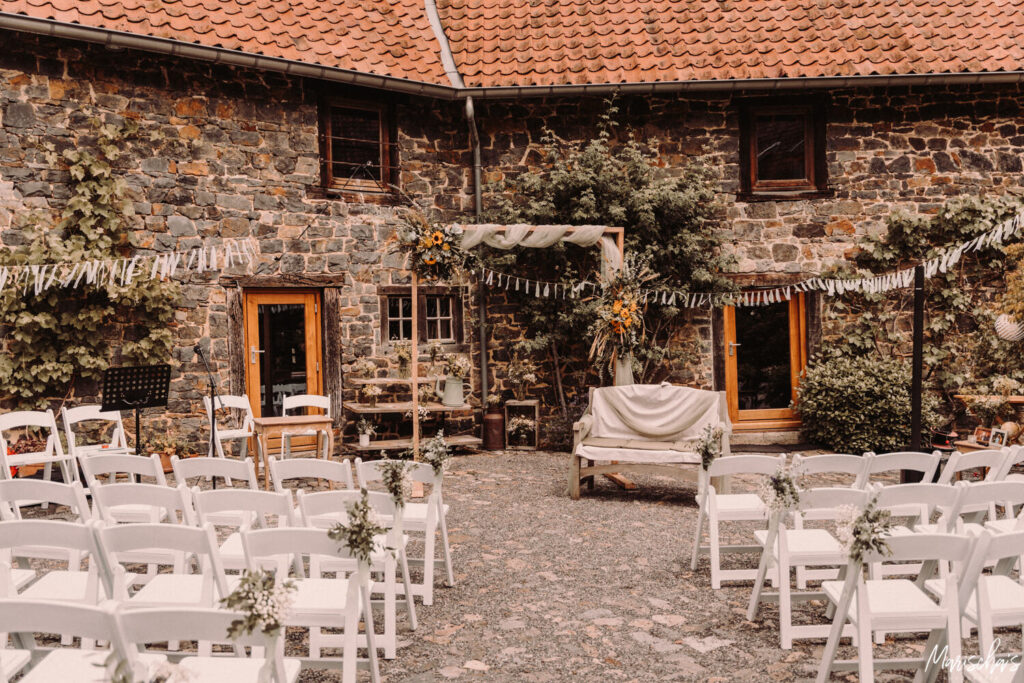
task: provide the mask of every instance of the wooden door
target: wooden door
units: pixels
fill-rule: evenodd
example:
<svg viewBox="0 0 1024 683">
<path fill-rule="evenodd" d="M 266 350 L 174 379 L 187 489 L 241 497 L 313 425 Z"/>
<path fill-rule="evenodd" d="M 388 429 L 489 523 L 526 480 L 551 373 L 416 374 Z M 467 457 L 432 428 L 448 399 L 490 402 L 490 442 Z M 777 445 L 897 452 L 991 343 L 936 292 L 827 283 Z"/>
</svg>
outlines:
<svg viewBox="0 0 1024 683">
<path fill-rule="evenodd" d="M 725 379 L 730 418 L 738 429 L 781 429 L 799 427 L 799 418 L 789 405 L 796 400 L 796 392 L 807 361 L 806 308 L 804 294 L 797 294 L 789 301 L 764 306 L 724 308 Z"/>
<path fill-rule="evenodd" d="M 298 394 L 323 394 L 320 297 L 318 292 L 306 290 L 247 291 L 244 296 L 246 390 L 255 417 L 280 416 L 283 397 Z"/>
</svg>

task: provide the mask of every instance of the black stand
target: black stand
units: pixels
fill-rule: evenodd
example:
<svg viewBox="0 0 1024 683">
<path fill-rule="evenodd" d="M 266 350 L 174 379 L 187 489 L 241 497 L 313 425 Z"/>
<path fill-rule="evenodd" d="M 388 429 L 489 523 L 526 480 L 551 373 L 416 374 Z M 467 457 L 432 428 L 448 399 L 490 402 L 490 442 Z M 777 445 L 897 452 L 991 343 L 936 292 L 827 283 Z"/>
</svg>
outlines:
<svg viewBox="0 0 1024 683">
<path fill-rule="evenodd" d="M 135 410 L 135 425 L 136 429 L 135 452 L 139 455 L 144 455 L 140 416 L 140 410 L 144 407 L 167 407 L 171 367 L 166 364 L 161 365 L 132 367 L 111 367 L 106 370 L 103 377 L 101 411 L 119 411 L 130 409 Z"/>
<path fill-rule="evenodd" d="M 200 345 L 196 344 L 192 349 L 202 360 L 208 375 L 210 410 L 210 428 L 209 455 L 214 455 L 216 442 L 216 412 L 217 408 L 216 397 L 216 383 L 212 371 L 204 353 Z M 216 477 L 212 477 L 212 482 L 213 488 L 216 489 Z"/>
</svg>

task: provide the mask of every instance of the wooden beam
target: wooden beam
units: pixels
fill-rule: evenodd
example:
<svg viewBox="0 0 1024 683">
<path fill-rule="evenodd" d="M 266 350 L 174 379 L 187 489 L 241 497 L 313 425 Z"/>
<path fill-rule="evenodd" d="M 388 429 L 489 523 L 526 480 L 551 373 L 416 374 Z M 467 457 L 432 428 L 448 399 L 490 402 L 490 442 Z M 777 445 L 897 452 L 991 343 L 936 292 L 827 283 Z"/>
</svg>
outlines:
<svg viewBox="0 0 1024 683">
<path fill-rule="evenodd" d="M 226 276 L 220 278 L 219 283 L 226 287 L 261 288 L 314 287 L 337 287 L 344 286 L 348 281 L 349 277 L 347 273 L 337 274 L 280 274 L 264 276 Z"/>
<path fill-rule="evenodd" d="M 419 314 L 418 305 L 418 289 L 419 283 L 417 273 L 413 270 L 411 280 L 411 315 L 412 319 L 411 332 L 411 385 L 412 441 L 413 461 L 419 461 L 420 426 L 419 417 L 419 381 L 418 318 Z M 412 490 L 412 498 L 422 498 L 424 494 L 423 483 L 414 480 Z"/>
</svg>

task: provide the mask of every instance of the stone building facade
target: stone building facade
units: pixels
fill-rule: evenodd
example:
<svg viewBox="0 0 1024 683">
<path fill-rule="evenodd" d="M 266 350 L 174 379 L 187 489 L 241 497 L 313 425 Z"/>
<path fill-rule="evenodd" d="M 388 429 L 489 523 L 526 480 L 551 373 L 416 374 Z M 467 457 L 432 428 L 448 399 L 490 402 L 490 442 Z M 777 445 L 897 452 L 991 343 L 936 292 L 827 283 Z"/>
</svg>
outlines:
<svg viewBox="0 0 1024 683">
<path fill-rule="evenodd" d="M 410 276 L 389 244 L 403 208 L 410 202 L 451 221 L 466 221 L 474 206 L 472 142 L 460 102 L 333 85 L 309 79 L 10 32 L 4 32 L 6 48 L 0 56 L 0 246 L 16 247 L 22 238 L 15 217 L 27 209 L 58 209 L 67 195 L 65 173 L 46 164 L 42 144 L 75 145 L 89 132 L 88 119 L 134 119 L 141 129 L 123 173 L 133 193 L 134 224 L 144 248 L 160 251 L 196 247 L 204 240 L 255 237 L 262 259 L 257 272 L 237 270 L 191 278 L 183 285 L 187 301 L 175 319 L 171 413 L 198 432 L 205 379 L 191 349 L 197 341 L 209 348 L 222 384 L 236 394 L 245 392 L 244 294 L 253 290 L 300 288 L 318 291 L 323 308 L 323 387 L 338 399 L 346 391 L 344 368 L 358 357 L 376 357 L 383 371 L 393 361 L 381 320 L 383 288 L 408 286 Z M 894 211 L 930 213 L 954 196 L 1021 192 L 1024 133 L 1024 96 L 1019 85 L 848 88 L 814 94 L 822 100 L 826 186 L 811 195 L 757 197 L 743 190 L 741 154 L 743 93 L 710 93 L 620 97 L 621 123 L 641 136 L 657 138 L 666 174 L 678 173 L 688 161 L 700 158 L 718 172 L 723 210 L 722 239 L 736 260 L 735 277 L 742 286 L 786 283 L 810 277 L 851 256 L 861 235 L 884 230 L 886 217 Z M 541 136 L 547 128 L 566 141 L 589 140 L 606 105 L 600 97 L 570 97 L 477 101 L 483 180 L 488 186 L 540 166 Z M 400 194 L 327 193 L 322 186 L 318 107 L 325 96 L 384 103 L 393 111 L 393 158 Z M 698 364 L 673 370 L 670 379 L 706 388 L 722 388 L 721 320 L 711 313 L 694 312 L 685 333 L 702 344 Z M 479 311 L 476 281 L 468 279 L 462 294 L 461 339 L 454 349 L 471 353 L 478 368 L 480 347 L 473 322 Z M 518 335 L 514 299 L 490 301 L 488 323 L 505 340 Z M 506 346 L 490 347 L 489 385 L 501 387 Z M 548 407 L 555 404 L 553 392 L 543 387 L 539 396 Z M 800 96 L 782 97 L 774 101 L 785 105 Z"/>
</svg>

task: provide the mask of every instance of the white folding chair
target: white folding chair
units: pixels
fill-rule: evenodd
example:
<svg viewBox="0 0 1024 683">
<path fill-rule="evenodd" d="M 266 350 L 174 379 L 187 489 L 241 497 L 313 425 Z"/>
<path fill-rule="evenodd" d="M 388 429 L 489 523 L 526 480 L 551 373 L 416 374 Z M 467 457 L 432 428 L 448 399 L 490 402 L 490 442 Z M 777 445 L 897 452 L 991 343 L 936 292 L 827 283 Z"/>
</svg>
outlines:
<svg viewBox="0 0 1024 683">
<path fill-rule="evenodd" d="M 899 473 L 905 470 L 915 472 L 921 475 L 920 483 L 932 483 L 941 461 L 941 452 L 936 450 L 931 453 L 915 452 L 909 451 L 878 454 L 871 452 L 866 453 L 864 457 L 868 465 L 857 484 L 858 488 L 865 488 L 870 484 L 878 482 L 872 480 L 872 476 L 887 473 Z"/>
<path fill-rule="evenodd" d="M 259 488 L 253 460 L 231 460 L 224 458 L 208 457 L 179 458 L 175 455 L 170 458 L 173 473 L 177 484 L 184 483 L 190 487 L 196 486 L 200 478 L 210 481 L 220 478 L 225 486 L 236 486 L 235 482 L 241 482 L 241 487 L 255 490 Z"/>
<path fill-rule="evenodd" d="M 279 492 L 286 491 L 285 482 L 290 480 L 309 479 L 324 480 L 333 488 L 336 483 L 346 489 L 354 489 L 354 485 L 351 465 L 346 458 L 339 462 L 329 460 L 309 458 L 297 458 L 286 460 L 279 460 L 272 456 L 268 460 L 268 467 L 274 490 Z"/>
<path fill-rule="evenodd" d="M 239 613 L 218 609 L 200 608 L 147 608 L 143 609 L 117 610 L 116 616 L 122 641 L 118 646 L 130 663 L 137 665 L 147 643 L 194 640 L 202 642 L 224 642 L 231 622 L 242 617 Z M 237 646 L 234 655 L 208 656 L 188 656 L 181 659 L 178 666 L 197 682 L 261 683 L 266 679 L 260 678 L 260 670 L 264 667 L 267 657 L 271 658 L 272 677 L 268 683 L 295 683 L 301 671 L 301 661 L 283 657 L 283 637 L 269 638 L 257 630 L 249 635 L 241 635 L 231 643 Z M 252 654 L 247 658 L 244 654 L 244 645 L 255 649 L 266 646 L 262 658 Z"/>
<path fill-rule="evenodd" d="M 849 560 L 845 580 L 824 582 L 823 590 L 831 604 L 835 605 L 835 615 L 817 677 L 818 683 L 825 683 L 832 671 L 857 670 L 862 683 L 873 682 L 876 665 L 887 664 L 901 668 L 916 668 L 927 674 L 930 656 L 943 643 L 948 645 L 948 658 L 958 661 L 962 652 L 960 622 L 964 598 L 972 593 L 990 535 L 986 533 L 978 538 L 948 534 L 912 534 L 887 538 L 890 554 L 871 552 L 865 554 L 863 563 L 882 562 L 917 562 L 927 569 L 941 563 L 960 567 L 959 574 L 951 572 L 939 580 L 943 586 L 943 596 L 937 604 L 919 583 L 906 578 L 865 580 L 861 562 Z M 921 659 L 874 661 L 872 633 L 879 630 L 885 632 L 931 632 Z M 854 626 L 857 636 L 858 660 L 837 662 L 835 656 L 841 634 L 847 625 Z M 960 667 L 951 667 L 948 672 L 950 681 L 955 683 L 964 679 Z"/>
<path fill-rule="evenodd" d="M 327 418 L 331 418 L 331 397 L 312 394 L 300 394 L 284 397 L 282 405 L 282 415 L 288 415 L 311 408 L 322 412 Z M 302 451 L 302 453 L 312 453 L 313 457 L 320 457 L 321 452 L 324 458 L 329 458 L 330 454 L 326 452 L 328 441 L 321 432 L 312 430 L 304 433 L 288 434 L 283 435 L 281 444 L 282 448 L 281 453 L 282 459 L 292 457 L 292 437 L 315 437 L 316 443 L 312 451 Z M 321 445 L 321 436 L 323 436 L 323 445 Z"/>
<path fill-rule="evenodd" d="M 397 567 L 401 567 L 404 592 L 403 599 L 412 631 L 417 629 L 415 602 L 410 582 L 406 548 L 409 537 L 403 532 L 402 509 L 396 505 L 389 494 L 380 492 L 368 492 L 368 499 L 371 506 L 382 519 L 390 520 L 386 536 L 378 541 L 381 547 L 371 558 L 370 569 L 380 580 L 371 584 L 371 593 L 383 595 L 384 621 L 383 639 L 378 641 L 386 659 L 395 659 L 397 651 Z M 345 523 L 347 519 L 346 509 L 349 505 L 358 501 L 362 495 L 360 491 L 341 490 L 309 493 L 299 489 L 297 496 L 302 525 L 315 528 L 329 528 L 338 522 Z M 353 560 L 341 560 L 318 565 L 321 571 L 332 571 L 340 569 L 351 572 L 356 568 Z M 330 637 L 317 634 L 322 647 L 330 647 Z M 310 639 L 313 648 L 313 634 Z"/>
<path fill-rule="evenodd" d="M 863 455 L 841 454 L 826 454 L 807 456 L 797 452 L 792 458 L 791 469 L 802 477 L 821 475 L 842 475 L 848 483 L 838 482 L 829 482 L 821 485 L 825 487 L 840 487 L 845 486 L 856 487 L 865 476 L 869 464 L 867 459 Z"/>
<path fill-rule="evenodd" d="M 1010 531 L 1017 521 L 1013 518 L 1013 511 L 1016 506 L 1024 505 L 1024 481 L 1001 481 L 996 478 L 973 483 L 960 482 L 960 486 L 963 490 L 954 505 L 943 506 L 939 509 L 957 524 L 950 530 L 964 531 L 975 534 L 980 532 L 982 526 L 992 523 L 994 530 Z M 1004 506 L 1004 519 L 1000 520 L 998 516 L 997 505 Z"/>
<path fill-rule="evenodd" d="M 343 629 L 342 683 L 355 683 L 357 667 L 368 664 L 373 683 L 379 683 L 380 678 L 370 593 L 370 568 L 363 564 L 348 578 L 313 576 L 311 560 L 309 576 L 297 572 L 294 579 L 296 586 L 287 626 L 333 628 Z M 339 557 L 351 558 L 347 548 L 330 539 L 323 530 L 308 528 L 248 530 L 242 534 L 242 543 L 250 569 L 269 569 L 275 572 L 278 580 L 285 580 L 289 564 L 302 566 L 302 558 L 319 556 L 321 560 L 333 561 Z M 365 621 L 368 662 L 358 660 L 360 619 Z"/>
<path fill-rule="evenodd" d="M 135 450 L 128 447 L 124 425 L 119 411 L 101 411 L 99 405 L 93 404 L 71 408 L 61 406 L 61 415 L 69 454 L 79 460 L 96 453 L 115 454 L 133 454 Z M 76 431 L 76 426 L 84 422 L 95 423 L 97 427 L 109 428 L 109 440 L 105 441 L 86 442 L 80 429 Z"/>
<path fill-rule="evenodd" d="M 722 581 L 748 581 L 756 578 L 757 568 L 741 569 L 721 569 L 721 553 L 757 553 L 761 551 L 761 546 L 746 544 L 722 545 L 720 541 L 720 523 L 741 521 L 762 522 L 768 521 L 768 509 L 756 493 L 719 493 L 711 483 L 712 478 L 737 474 L 769 476 L 785 466 L 786 456 L 735 455 L 714 459 L 706 472 L 702 467 L 698 474 L 697 502 L 699 507 L 690 568 L 696 570 L 700 554 L 708 554 L 710 558 L 712 589 L 720 589 Z M 705 521 L 708 527 L 709 545 L 701 545 Z"/>
<path fill-rule="evenodd" d="M 117 483 L 118 476 L 126 476 L 129 483 L 150 483 L 161 486 L 167 485 L 159 455 L 153 454 L 147 457 L 121 454 L 92 454 L 79 461 L 94 502 L 97 500 L 96 489 L 101 486 L 121 485 Z M 127 504 L 108 508 L 107 515 L 111 523 L 134 522 L 159 522 L 162 518 L 152 516 L 158 513 L 157 509 L 144 503 L 134 504 Z"/>
<path fill-rule="evenodd" d="M 967 453 L 955 451 L 950 455 L 938 478 L 937 483 L 946 484 L 951 484 L 956 476 L 962 473 L 980 469 L 986 469 L 986 473 L 979 480 L 988 482 L 1000 480 L 1004 473 L 1004 467 L 1010 452 L 1009 448 L 981 450 Z"/>
<path fill-rule="evenodd" d="M 105 641 L 115 643 L 120 640 L 112 601 L 96 606 L 69 604 L 46 600 L 0 600 L 0 632 L 10 632 L 18 649 L 0 649 L 1 680 L 7 681 L 31 659 L 34 664 L 20 680 L 27 683 L 108 683 L 110 678 L 105 665 L 111 655 L 109 651 L 68 648 L 42 648 L 36 642 L 33 634 L 48 633 L 60 633 L 80 636 L 83 642 Z M 165 655 L 147 654 L 139 657 L 146 666 L 154 666 L 167 660 Z"/>
<path fill-rule="evenodd" d="M 793 639 L 820 638 L 827 634 L 829 626 L 822 624 L 796 625 L 792 623 L 792 601 L 820 600 L 823 596 L 820 591 L 793 592 L 790 585 L 791 569 L 799 567 L 846 567 L 847 557 L 841 545 L 831 532 L 823 528 L 787 528 L 781 514 L 775 512 L 770 516 L 768 529 L 755 531 L 754 538 L 764 548 L 748 609 L 747 619 L 751 621 L 755 619 L 761 602 L 779 602 L 780 648 L 792 649 Z M 837 520 L 843 515 L 842 507 L 849 506 L 862 509 L 868 502 L 868 492 L 851 488 L 838 487 L 807 489 L 800 492 L 799 512 L 817 520 Z M 763 588 L 767 572 L 774 567 L 778 568 L 779 588 L 777 593 L 764 593 Z"/>
<path fill-rule="evenodd" d="M 424 606 L 433 605 L 434 574 L 435 568 L 443 563 L 445 569 L 448 586 L 454 586 L 455 582 L 446 521 L 449 506 L 443 502 L 443 475 L 435 473 L 432 467 L 426 463 L 410 462 L 407 475 L 411 480 L 432 487 L 425 503 L 406 502 L 403 511 L 403 524 L 405 531 L 423 535 L 424 552 L 422 558 L 411 556 L 407 559 L 410 565 L 423 567 L 423 583 L 412 583 L 413 594 L 421 596 Z M 355 465 L 359 487 L 366 488 L 368 483 L 381 480 L 380 467 L 384 460 L 362 462 L 361 458 L 355 458 Z M 440 530 L 443 559 L 435 559 L 435 536 Z"/>
<path fill-rule="evenodd" d="M 216 411 L 226 410 L 235 411 L 239 427 L 222 427 L 219 421 L 216 426 L 216 437 L 208 455 L 225 458 L 224 442 L 233 441 L 240 441 L 240 459 L 245 460 L 248 455 L 248 445 L 250 438 L 256 443 L 256 452 L 255 457 L 262 458 L 262 446 L 255 433 L 253 412 L 247 396 L 227 395 L 217 395 L 216 400 Z M 209 397 L 203 396 L 203 402 L 208 422 L 211 418 L 212 407 Z"/>
<path fill-rule="evenodd" d="M 1009 452 L 1004 463 L 1003 471 L 1000 479 L 1014 481 L 1024 481 L 1024 474 L 1011 472 L 1012 468 L 1024 462 L 1024 446 L 1020 445 L 1014 445 L 1009 448 Z"/>
<path fill-rule="evenodd" d="M 53 410 L 45 411 L 15 411 L 0 415 L 0 479 L 12 479 L 11 467 L 42 464 L 44 468 L 44 480 L 50 480 L 52 476 L 52 467 L 54 463 L 60 467 L 64 482 L 69 483 L 78 479 L 73 456 L 65 453 L 59 436 Z M 40 430 L 45 441 L 44 451 L 16 454 L 7 454 L 14 442 L 10 438 L 11 432 L 20 431 Z"/>
<path fill-rule="evenodd" d="M 230 571 L 241 571 L 248 568 L 241 542 L 241 533 L 251 528 L 284 527 L 294 526 L 292 497 L 286 492 L 268 492 L 260 490 L 237 489 L 201 490 L 192 488 L 192 498 L 199 524 L 234 527 L 220 546 L 219 551 L 224 569 Z"/>
</svg>

